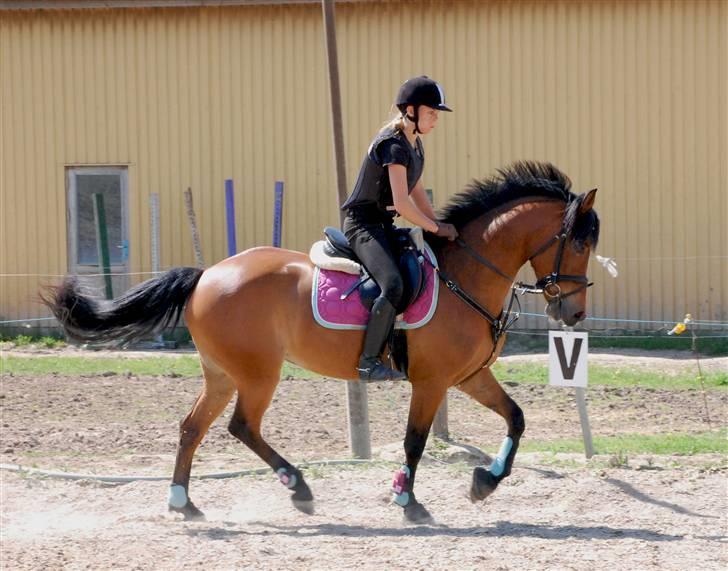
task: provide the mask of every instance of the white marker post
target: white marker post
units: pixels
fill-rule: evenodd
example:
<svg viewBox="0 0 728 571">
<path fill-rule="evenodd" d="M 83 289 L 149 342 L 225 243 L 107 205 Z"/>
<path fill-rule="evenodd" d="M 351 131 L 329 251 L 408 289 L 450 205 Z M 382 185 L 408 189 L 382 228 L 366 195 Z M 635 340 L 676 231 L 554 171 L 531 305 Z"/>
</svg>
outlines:
<svg viewBox="0 0 728 571">
<path fill-rule="evenodd" d="M 590 426 L 586 407 L 585 394 L 588 378 L 588 333 L 566 330 L 564 331 L 549 331 L 549 384 L 556 386 L 566 386 L 575 387 L 577 406 L 579 413 L 586 456 L 588 460 L 594 455 Z"/>
<path fill-rule="evenodd" d="M 153 273 L 152 277 L 157 278 L 160 271 L 160 218 L 159 193 L 151 193 L 149 198 L 151 233 L 151 268 Z M 164 348 L 164 341 L 161 331 L 155 338 L 156 345 L 155 348 Z"/>
</svg>

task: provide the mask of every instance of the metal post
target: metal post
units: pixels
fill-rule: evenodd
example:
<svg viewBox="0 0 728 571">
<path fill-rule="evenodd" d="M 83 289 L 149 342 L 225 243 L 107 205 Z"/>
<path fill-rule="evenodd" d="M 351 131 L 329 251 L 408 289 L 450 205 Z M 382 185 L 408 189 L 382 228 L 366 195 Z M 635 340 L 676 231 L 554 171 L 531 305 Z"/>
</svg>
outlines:
<svg viewBox="0 0 728 571">
<path fill-rule="evenodd" d="M 151 234 L 151 266 L 152 272 L 156 273 L 160 271 L 159 250 L 159 197 L 158 193 L 151 193 L 150 198 L 150 212 Z"/>
<path fill-rule="evenodd" d="M 226 210 L 227 232 L 228 256 L 232 256 L 237 253 L 235 220 L 234 197 L 234 188 L 232 179 L 227 179 L 225 182 Z"/>
<path fill-rule="evenodd" d="M 281 247 L 282 237 L 283 198 L 284 186 L 283 181 L 276 181 L 274 195 L 274 214 L 273 237 L 273 247 Z"/>
<path fill-rule="evenodd" d="M 94 193 L 92 197 L 93 198 L 98 262 L 100 271 L 103 275 L 105 286 L 105 295 L 107 299 L 113 299 L 113 292 L 110 263 L 107 227 L 106 221 L 103 195 L 99 193 Z"/>
<path fill-rule="evenodd" d="M 151 193 L 149 198 L 150 202 L 151 243 L 151 268 L 155 278 L 160 271 L 160 229 L 159 224 L 160 220 L 159 215 L 159 193 Z M 161 331 L 155 339 L 158 346 L 163 347 L 164 343 Z"/>
<path fill-rule="evenodd" d="M 343 204 L 347 195 L 346 171 L 343 132 L 343 126 L 341 112 L 341 99 L 339 79 L 335 23 L 335 0 L 322 0 L 322 6 L 325 29 L 330 91 L 334 154 L 334 160 L 336 167 L 337 191 L 339 207 Z M 359 458 L 371 458 L 371 452 L 366 384 L 355 382 L 346 382 L 349 429 L 350 449 L 353 456 Z M 344 212 L 339 208 L 340 221 L 343 225 Z"/>
<path fill-rule="evenodd" d="M 590 425 L 586 407 L 585 390 L 583 387 L 575 387 L 576 398 L 577 406 L 580 418 L 586 458 L 590 459 L 594 454 Z"/>
<path fill-rule="evenodd" d="M 194 251 L 195 255 L 196 264 L 198 268 L 204 268 L 204 264 L 196 221 L 196 218 L 194 210 L 191 188 L 188 188 L 184 194 L 187 215 L 190 226 Z"/>
</svg>

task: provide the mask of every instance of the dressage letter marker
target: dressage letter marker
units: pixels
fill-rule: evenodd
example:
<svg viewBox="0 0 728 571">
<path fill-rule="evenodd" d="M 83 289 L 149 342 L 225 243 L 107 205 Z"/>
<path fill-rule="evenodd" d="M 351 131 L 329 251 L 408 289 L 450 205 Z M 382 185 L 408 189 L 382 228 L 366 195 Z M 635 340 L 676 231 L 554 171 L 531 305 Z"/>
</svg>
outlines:
<svg viewBox="0 0 728 571">
<path fill-rule="evenodd" d="M 586 408 L 585 393 L 588 377 L 587 361 L 588 357 L 588 333 L 576 333 L 570 330 L 563 331 L 549 331 L 549 384 L 557 386 L 575 387 L 576 397 L 585 448 L 586 457 L 590 459 L 593 454 L 593 447 L 590 426 Z"/>
<path fill-rule="evenodd" d="M 587 387 L 587 362 L 588 352 L 587 333 L 579 333 L 555 331 L 549 331 L 549 384 L 560 386 Z"/>
</svg>

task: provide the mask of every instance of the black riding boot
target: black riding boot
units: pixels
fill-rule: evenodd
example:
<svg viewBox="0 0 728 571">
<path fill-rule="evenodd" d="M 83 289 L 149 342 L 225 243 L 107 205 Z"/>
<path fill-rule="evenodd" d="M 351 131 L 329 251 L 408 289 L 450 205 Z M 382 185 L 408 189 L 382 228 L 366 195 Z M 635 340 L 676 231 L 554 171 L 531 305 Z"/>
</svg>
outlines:
<svg viewBox="0 0 728 571">
<path fill-rule="evenodd" d="M 392 369 L 383 364 L 380 358 L 382 350 L 393 325 L 396 315 L 396 311 L 392 304 L 384 297 L 379 297 L 374 302 L 365 335 L 363 351 L 359 361 L 359 377 L 361 381 L 407 380 L 407 376 L 400 372 Z"/>
</svg>

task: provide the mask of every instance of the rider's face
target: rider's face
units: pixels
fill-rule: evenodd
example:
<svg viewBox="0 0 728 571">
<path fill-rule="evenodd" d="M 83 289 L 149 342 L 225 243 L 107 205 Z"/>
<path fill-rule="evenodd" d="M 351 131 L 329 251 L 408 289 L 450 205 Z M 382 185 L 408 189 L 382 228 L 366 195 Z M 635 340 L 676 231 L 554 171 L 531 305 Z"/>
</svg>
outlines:
<svg viewBox="0 0 728 571">
<path fill-rule="evenodd" d="M 438 120 L 439 115 L 439 111 L 435 109 L 422 105 L 419 108 L 418 126 L 421 134 L 426 134 L 433 130 Z M 410 116 L 414 114 L 414 107 L 409 105 L 407 111 Z"/>
</svg>

